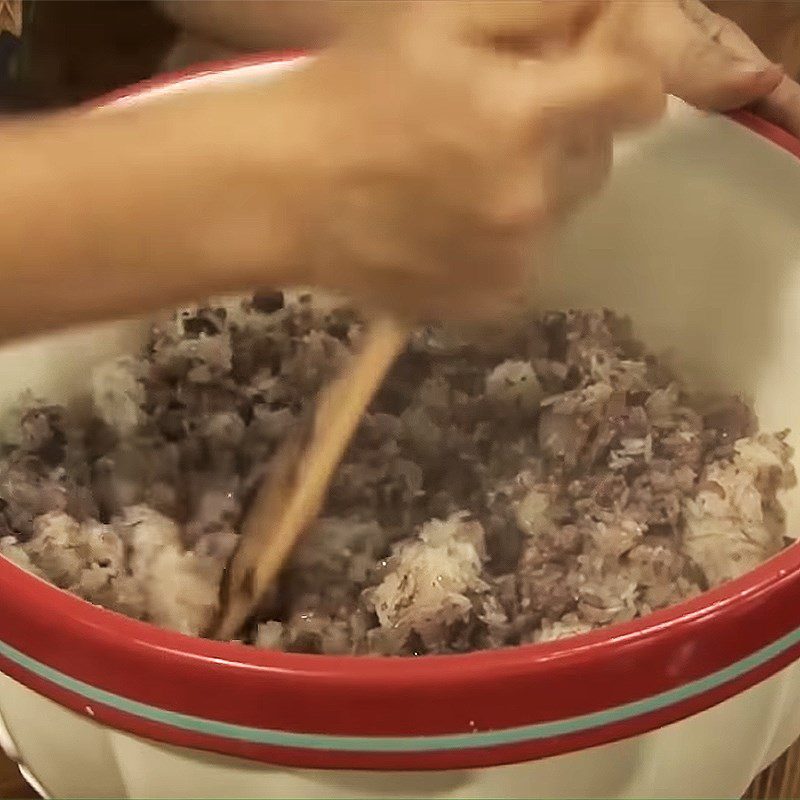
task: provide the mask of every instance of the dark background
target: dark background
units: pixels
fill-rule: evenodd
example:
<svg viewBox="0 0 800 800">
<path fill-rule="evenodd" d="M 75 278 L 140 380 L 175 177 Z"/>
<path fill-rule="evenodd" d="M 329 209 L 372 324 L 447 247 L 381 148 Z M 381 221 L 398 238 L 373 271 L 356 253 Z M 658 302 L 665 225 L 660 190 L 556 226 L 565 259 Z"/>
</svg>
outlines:
<svg viewBox="0 0 800 800">
<path fill-rule="evenodd" d="M 23 5 L 23 32 L 21 42 L 15 44 L 12 60 L 3 59 L 7 66 L 0 80 L 2 109 L 7 112 L 61 107 L 92 98 L 119 87 L 142 79 L 156 72 L 176 37 L 176 29 L 143 0 L 26 0 Z M 0 52 L 11 47 L 10 34 L 4 34 Z"/>
</svg>

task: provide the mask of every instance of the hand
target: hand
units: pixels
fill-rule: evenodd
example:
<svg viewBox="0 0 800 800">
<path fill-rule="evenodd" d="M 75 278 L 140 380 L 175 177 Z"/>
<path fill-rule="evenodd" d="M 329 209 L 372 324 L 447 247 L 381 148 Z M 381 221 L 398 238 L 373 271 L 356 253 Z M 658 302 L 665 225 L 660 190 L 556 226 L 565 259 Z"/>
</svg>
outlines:
<svg viewBox="0 0 800 800">
<path fill-rule="evenodd" d="M 318 285 L 415 317 L 498 314 L 508 298 L 521 293 L 546 231 L 603 182 L 609 167 L 612 135 L 620 129 L 646 123 L 661 114 L 664 98 L 657 72 L 636 61 L 583 44 L 608 7 L 590 0 L 563 2 L 422 2 L 366 3 L 351 36 L 326 54 L 273 82 L 176 93 L 152 103 L 119 106 L 100 114 L 67 112 L 45 118 L 4 122 L 0 129 L 4 158 L 0 195 L 0 257 L 8 290 L 0 296 L 0 337 L 18 336 L 59 327 L 148 312 L 199 297 L 243 291 L 257 286 Z"/>
<path fill-rule="evenodd" d="M 305 253 L 317 285 L 345 290 L 365 301 L 415 316 L 468 316 L 496 314 L 525 290 L 543 236 L 579 202 L 602 186 L 610 167 L 612 138 L 619 130 L 652 122 L 663 110 L 664 98 L 658 74 L 646 63 L 582 44 L 607 8 L 595 2 L 546 2 L 400 3 L 377 4 L 366 34 L 348 41 L 289 78 L 318 144 L 319 174 Z"/>
<path fill-rule="evenodd" d="M 753 105 L 753 110 L 766 119 L 778 125 L 791 133 L 796 137 L 800 137 L 800 85 L 786 75 L 776 89 L 767 96 Z"/>
<path fill-rule="evenodd" d="M 724 111 L 751 105 L 763 116 L 800 136 L 800 86 L 785 75 L 780 67 L 771 63 L 745 33 L 733 22 L 707 8 L 700 0 L 649 0 L 642 2 L 618 1 L 598 34 L 607 47 L 609 39 L 624 39 L 626 46 L 635 48 L 644 56 L 649 56 L 659 65 L 667 91 L 700 108 Z"/>
</svg>

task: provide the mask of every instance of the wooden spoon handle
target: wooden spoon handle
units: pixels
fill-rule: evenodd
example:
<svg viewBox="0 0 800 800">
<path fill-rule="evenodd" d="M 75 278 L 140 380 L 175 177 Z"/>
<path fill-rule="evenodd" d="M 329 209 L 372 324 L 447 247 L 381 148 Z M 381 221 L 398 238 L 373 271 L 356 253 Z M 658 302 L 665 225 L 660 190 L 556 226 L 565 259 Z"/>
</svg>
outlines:
<svg viewBox="0 0 800 800">
<path fill-rule="evenodd" d="M 242 526 L 239 544 L 226 570 L 220 589 L 220 604 L 217 618 L 208 633 L 211 638 L 228 639 L 234 637 L 277 576 L 301 535 L 314 521 L 322 507 L 332 477 L 370 401 L 407 341 L 409 329 L 392 319 L 384 317 L 376 320 L 366 334 L 363 347 L 338 377 L 321 391 L 310 423 L 298 426 L 281 446 Z"/>
</svg>

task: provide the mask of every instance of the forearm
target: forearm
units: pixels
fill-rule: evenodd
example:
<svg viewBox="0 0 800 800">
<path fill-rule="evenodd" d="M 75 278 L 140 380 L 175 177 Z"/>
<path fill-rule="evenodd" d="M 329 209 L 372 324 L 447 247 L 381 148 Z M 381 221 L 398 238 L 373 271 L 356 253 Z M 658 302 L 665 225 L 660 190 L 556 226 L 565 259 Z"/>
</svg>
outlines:
<svg viewBox="0 0 800 800">
<path fill-rule="evenodd" d="M 256 179 L 272 184 L 269 192 L 255 191 L 254 179 L 235 155 L 243 144 L 231 141 L 227 131 L 214 127 L 213 100 L 204 103 L 175 102 L 116 113 L 63 117 L 1 125 L 0 136 L 4 164 L 0 190 L 0 260 L 3 284 L 0 294 L 0 338 L 90 321 L 145 312 L 208 294 L 303 280 L 298 256 L 301 222 L 287 196 L 296 192 L 282 176 L 287 172 L 282 139 L 275 141 L 273 165 L 267 156 Z M 269 148 L 270 131 L 264 131 L 261 152 Z"/>
</svg>

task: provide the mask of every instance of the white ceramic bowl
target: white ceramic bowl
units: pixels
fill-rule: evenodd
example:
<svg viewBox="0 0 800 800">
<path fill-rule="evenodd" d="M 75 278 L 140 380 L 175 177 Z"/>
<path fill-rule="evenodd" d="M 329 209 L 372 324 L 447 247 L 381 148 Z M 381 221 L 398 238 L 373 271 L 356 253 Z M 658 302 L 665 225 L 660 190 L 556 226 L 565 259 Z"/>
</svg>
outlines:
<svg viewBox="0 0 800 800">
<path fill-rule="evenodd" d="M 39 790 L 56 797 L 734 797 L 800 734 L 800 550 L 794 545 L 748 576 L 678 607 L 623 625 L 556 643 L 460 656 L 401 660 L 288 655 L 182 637 L 96 608 L 33 578 L 0 558 L 0 742 Z M 604 304 L 631 315 L 644 339 L 657 347 L 671 347 L 693 380 L 751 395 L 765 428 L 800 428 L 800 143 L 762 122 L 701 115 L 677 103 L 654 133 L 620 146 L 611 188 L 572 222 L 541 300 L 547 306 Z M 58 401 L 82 390 L 91 364 L 137 345 L 141 327 L 129 323 L 53 337 L 0 350 L 0 405 L 29 387 Z M 279 61 L 219 69 L 134 89 L 111 100 L 116 103 L 153 102 L 166 93 L 219 83 L 275 79 L 292 64 Z M 796 497 L 789 502 L 790 530 L 800 531 Z"/>
</svg>

